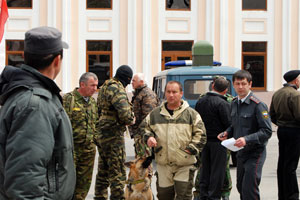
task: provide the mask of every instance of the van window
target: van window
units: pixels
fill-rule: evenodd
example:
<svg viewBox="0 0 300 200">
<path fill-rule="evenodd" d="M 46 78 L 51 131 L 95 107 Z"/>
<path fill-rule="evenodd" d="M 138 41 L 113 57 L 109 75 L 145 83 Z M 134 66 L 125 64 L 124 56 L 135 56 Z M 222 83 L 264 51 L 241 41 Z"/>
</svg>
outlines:
<svg viewBox="0 0 300 200">
<path fill-rule="evenodd" d="M 186 80 L 184 83 L 184 97 L 187 99 L 198 99 L 200 95 L 205 93 L 209 91 L 209 86 L 212 81 L 213 80 Z"/>
<path fill-rule="evenodd" d="M 187 99 L 192 100 L 196 100 L 200 97 L 199 96 L 204 94 L 212 90 L 211 86 L 212 82 L 212 79 L 202 80 L 197 80 L 193 79 L 195 80 L 186 80 L 184 83 L 184 97 Z M 231 94 L 231 89 L 230 91 L 231 86 L 231 82 L 229 81 L 230 83 L 229 88 L 227 93 Z"/>
<path fill-rule="evenodd" d="M 155 77 L 153 83 L 153 91 L 158 95 L 156 96 L 160 99 L 164 99 L 164 95 L 166 83 L 166 77 Z"/>
</svg>

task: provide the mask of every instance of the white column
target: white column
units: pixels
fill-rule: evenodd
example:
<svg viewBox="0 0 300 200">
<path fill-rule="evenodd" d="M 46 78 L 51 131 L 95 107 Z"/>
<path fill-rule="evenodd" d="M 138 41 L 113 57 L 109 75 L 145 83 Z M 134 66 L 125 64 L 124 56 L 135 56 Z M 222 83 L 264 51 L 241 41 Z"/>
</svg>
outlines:
<svg viewBox="0 0 300 200">
<path fill-rule="evenodd" d="M 290 1 L 282 1 L 283 6 L 282 8 L 283 12 L 282 27 L 282 65 L 282 70 L 283 74 L 290 69 L 290 41 L 291 26 L 290 15 Z"/>
<path fill-rule="evenodd" d="M 55 27 L 56 27 L 56 18 L 57 20 L 56 15 L 57 15 L 56 10 L 57 0 L 49 0 L 47 1 L 48 3 L 48 11 L 47 22 L 48 26 Z"/>
<path fill-rule="evenodd" d="M 63 60 L 62 73 L 62 90 L 63 92 L 67 92 L 71 90 L 72 89 L 71 86 L 71 59 L 70 54 L 71 56 L 70 49 L 72 48 L 71 39 L 71 19 L 70 21 L 71 15 L 71 0 L 63 0 L 62 3 L 62 12 L 63 10 L 62 17 L 62 40 L 68 43 L 69 44 L 69 48 L 68 50 L 64 50 Z"/>
<path fill-rule="evenodd" d="M 234 45 L 235 51 L 234 67 L 239 68 L 241 68 L 241 58 L 242 52 L 241 52 L 242 34 L 242 17 L 240 16 L 243 16 L 242 13 L 241 9 L 242 5 L 241 1 L 235 1 L 235 37 L 235 47 Z"/>
<path fill-rule="evenodd" d="M 273 91 L 274 89 L 274 77 L 275 73 L 274 64 L 274 33 L 275 23 L 274 19 L 275 11 L 274 13 L 275 6 L 275 2 L 273 1 L 268 1 L 268 22 L 267 29 L 268 39 L 269 37 L 267 44 L 268 44 L 267 49 L 267 91 Z"/>
<path fill-rule="evenodd" d="M 0 44 L 0 73 L 2 72 L 5 66 L 5 32 L 4 30 L 4 34 Z"/>
<path fill-rule="evenodd" d="M 132 69 L 135 74 L 136 72 L 137 67 L 136 64 L 136 47 L 137 43 L 136 38 L 136 30 L 137 32 L 136 19 L 137 14 L 136 11 L 136 0 L 129 0 L 128 3 L 128 64 Z"/>
<path fill-rule="evenodd" d="M 205 35 L 206 40 L 210 42 L 212 44 L 214 44 L 214 25 L 215 19 L 214 21 L 215 16 L 214 14 L 215 0 L 206 0 L 206 37 Z"/>
<path fill-rule="evenodd" d="M 151 1 L 145 0 L 147 1 L 143 1 L 143 72 L 145 75 L 146 82 L 149 84 L 153 80 L 147 80 L 147 79 L 149 76 L 149 74 L 152 74 L 151 66 L 151 31 Z"/>
<path fill-rule="evenodd" d="M 228 26 L 228 1 L 223 1 L 221 0 L 220 3 L 220 42 L 220 62 L 222 62 L 222 65 L 228 65 Z"/>
<path fill-rule="evenodd" d="M 298 69 L 300 69 L 300 37 L 298 37 L 298 64 Z M 300 14 L 299 14 L 298 15 L 298 31 L 297 29 L 298 33 L 298 36 L 300 35 Z M 297 5 L 299 5 L 298 8 L 298 14 L 299 12 L 300 10 L 300 3 Z"/>
</svg>

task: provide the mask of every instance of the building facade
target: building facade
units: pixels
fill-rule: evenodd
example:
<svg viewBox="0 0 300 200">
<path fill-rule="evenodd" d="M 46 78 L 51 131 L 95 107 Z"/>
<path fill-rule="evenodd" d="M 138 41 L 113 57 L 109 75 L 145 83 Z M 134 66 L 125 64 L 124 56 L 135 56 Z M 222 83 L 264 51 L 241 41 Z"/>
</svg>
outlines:
<svg viewBox="0 0 300 200">
<path fill-rule="evenodd" d="M 51 26 L 60 29 L 63 34 L 63 40 L 69 44 L 69 50 L 65 51 L 62 71 L 56 80 L 64 92 L 68 92 L 78 85 L 78 80 L 81 74 L 87 71 L 95 72 L 98 76 L 101 84 L 106 79 L 114 75 L 117 68 L 123 64 L 127 64 L 133 68 L 134 73 L 141 72 L 145 73 L 147 82 L 151 86 L 153 76 L 158 72 L 164 69 L 164 63 L 173 60 L 192 60 L 192 45 L 199 40 L 208 40 L 214 47 L 214 60 L 219 61 L 224 65 L 249 70 L 253 77 L 253 90 L 272 91 L 281 87 L 283 82 L 282 74 L 291 69 L 299 69 L 300 45 L 299 35 L 300 31 L 300 4 L 298 0 L 192 0 L 7 0 L 9 11 L 9 18 L 6 24 L 4 36 L 0 45 L 0 73 L 6 64 L 17 65 L 23 62 L 22 57 L 24 34 L 28 29 L 39 26 Z"/>
</svg>

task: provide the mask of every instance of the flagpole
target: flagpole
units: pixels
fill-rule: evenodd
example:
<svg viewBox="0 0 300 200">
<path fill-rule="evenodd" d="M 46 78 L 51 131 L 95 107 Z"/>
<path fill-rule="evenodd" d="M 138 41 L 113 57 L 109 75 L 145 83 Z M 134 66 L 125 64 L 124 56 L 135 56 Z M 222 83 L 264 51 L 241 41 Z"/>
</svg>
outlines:
<svg viewBox="0 0 300 200">
<path fill-rule="evenodd" d="M 0 74 L 3 70 L 5 65 L 5 40 L 3 36 L 5 36 L 5 32 L 4 30 L 5 24 L 7 20 L 8 16 L 8 10 L 6 2 L 6 0 L 0 0 L 1 9 L 0 14 Z"/>
</svg>

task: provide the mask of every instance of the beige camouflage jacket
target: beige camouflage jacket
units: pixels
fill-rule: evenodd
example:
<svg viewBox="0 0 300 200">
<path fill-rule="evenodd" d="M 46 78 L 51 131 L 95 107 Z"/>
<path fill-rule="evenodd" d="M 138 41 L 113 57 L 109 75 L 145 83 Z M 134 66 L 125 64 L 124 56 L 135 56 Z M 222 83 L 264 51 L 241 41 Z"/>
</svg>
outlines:
<svg viewBox="0 0 300 200">
<path fill-rule="evenodd" d="M 172 117 L 168 112 L 165 107 L 165 102 L 159 107 L 155 108 L 145 119 L 143 123 L 145 127 L 144 141 L 146 142 L 148 138 L 152 136 L 156 138 L 157 142 L 157 147 L 153 150 L 157 153 L 155 153 L 155 159 L 158 164 L 163 165 L 171 165 L 184 166 L 191 165 L 196 163 L 196 155 L 200 153 L 206 143 L 206 130 L 203 122 L 198 112 L 191 108 L 186 101 L 182 101 L 182 105 L 178 109 L 174 110 Z M 185 150 L 191 151 L 191 154 L 186 153 Z"/>
</svg>

